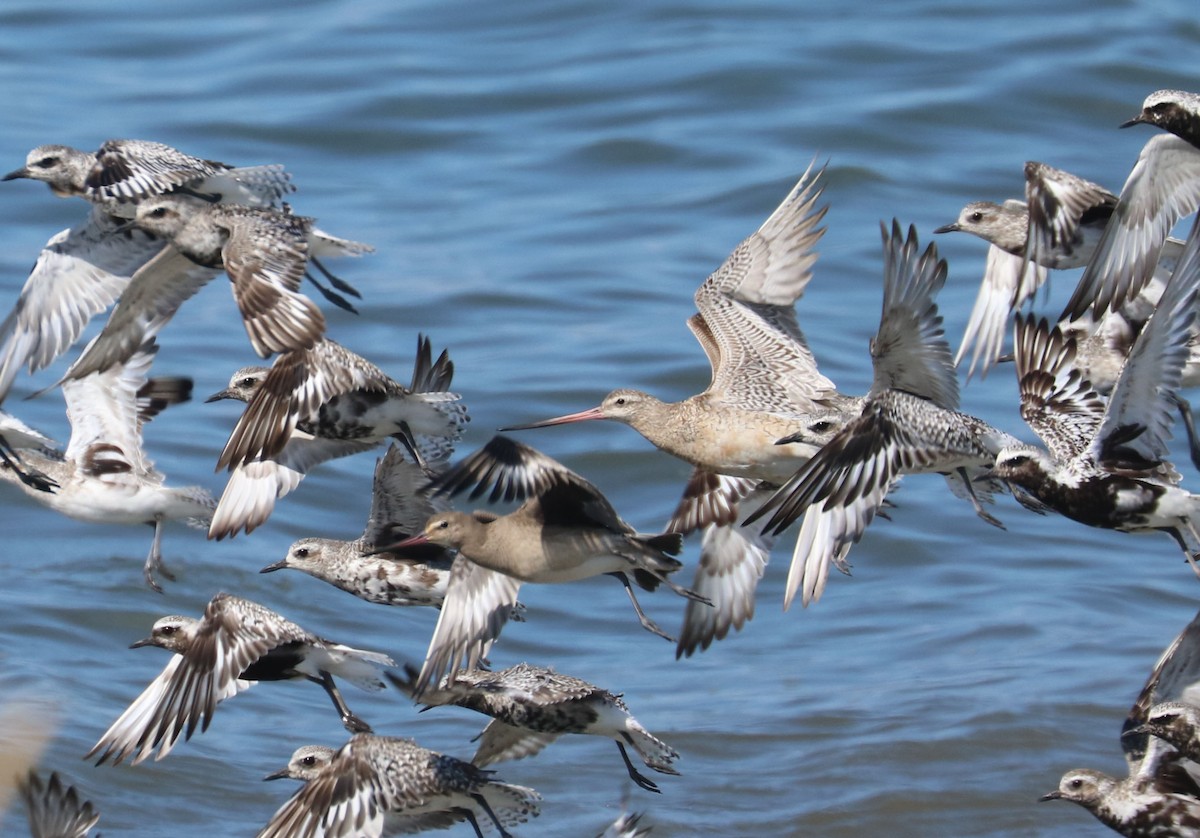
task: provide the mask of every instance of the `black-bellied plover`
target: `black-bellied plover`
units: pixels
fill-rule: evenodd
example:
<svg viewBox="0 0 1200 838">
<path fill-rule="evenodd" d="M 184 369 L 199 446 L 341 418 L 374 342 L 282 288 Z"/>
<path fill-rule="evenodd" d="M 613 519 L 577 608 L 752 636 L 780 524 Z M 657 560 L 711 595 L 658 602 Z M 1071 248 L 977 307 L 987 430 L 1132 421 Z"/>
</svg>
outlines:
<svg viewBox="0 0 1200 838">
<path fill-rule="evenodd" d="M 1082 267 L 1089 260 L 1118 200 L 1116 196 L 1104 187 L 1061 169 L 1036 161 L 1027 161 L 1024 166 L 1025 201 L 1009 200 L 1000 205 L 986 200 L 966 204 L 955 222 L 935 229 L 934 234 L 959 231 L 971 233 L 1011 254 L 1050 269 L 1068 269 Z M 1014 307 L 1018 307 L 1036 291 L 1036 287 L 1010 288 Z"/>
<path fill-rule="evenodd" d="M 299 570 L 370 602 L 400 606 L 440 606 L 445 596 L 453 555 L 443 548 L 430 545 L 415 548 L 410 552 L 376 552 L 390 544 L 419 532 L 431 515 L 450 506 L 443 496 L 432 497 L 426 485 L 430 479 L 426 472 L 406 459 L 399 447 L 392 445 L 376 465 L 371 511 L 363 535 L 352 541 L 327 538 L 307 537 L 294 542 L 283 559 L 262 569 L 264 573 L 289 568 Z"/>
<path fill-rule="evenodd" d="M 814 248 L 826 230 L 821 224 L 829 206 L 819 206 L 821 173 L 810 168 L 757 231 L 743 240 L 693 294 L 697 312 L 686 322 L 706 353 L 711 367 L 711 382 L 703 392 L 672 404 L 635 389 L 614 390 L 596 408 L 548 420 L 508 428 L 512 430 L 600 419 L 627 424 L 660 449 L 692 464 L 696 468 L 666 529 L 686 534 L 704 528 L 702 553 L 693 587 L 705 586 L 714 606 L 689 604 L 680 638 L 679 654 L 689 654 L 740 627 L 753 613 L 753 598 L 769 554 L 760 538 L 735 532 L 741 500 L 761 481 L 779 484 L 820 447 L 808 440 L 781 446 L 776 441 L 803 426 L 797 415 L 851 410 L 855 400 L 839 395 L 832 382 L 820 373 L 798 323 L 795 305 L 811 280 L 817 256 Z M 723 591 L 726 580 L 737 587 Z"/>
<path fill-rule="evenodd" d="M 978 370 L 984 378 L 1001 356 L 1009 317 L 1018 305 L 1017 296 L 1026 290 L 1030 295 L 1045 282 L 1047 270 L 1009 250 L 1024 246 L 1028 224 L 1028 209 L 1024 202 L 1009 199 L 1002 204 L 984 201 L 968 203 L 960 213 L 958 221 L 935 229 L 934 234 L 961 230 L 973 233 L 989 241 L 983 277 L 959 347 L 954 358 L 955 365 L 960 365 L 970 352 L 971 360 L 968 370 L 968 379 Z"/>
<path fill-rule="evenodd" d="M 250 206 L 274 206 L 295 188 L 283 166 L 276 164 L 248 167 L 235 167 L 221 162 L 197 158 L 160 143 L 140 140 L 108 140 L 94 153 L 95 160 L 84 181 L 84 195 L 95 202 L 137 203 L 150 197 L 176 192 Z"/>
<path fill-rule="evenodd" d="M 642 610 L 632 589 L 630 578 L 648 591 L 663 583 L 682 596 L 699 598 L 667 577 L 682 566 L 673 556 L 683 547 L 680 534 L 641 535 L 626 523 L 598 489 L 576 473 L 533 448 L 499 435 L 434 481 L 439 490 L 453 494 L 470 489 L 472 499 L 490 490 L 489 501 L 524 501 L 517 510 L 502 516 L 483 511 L 438 513 L 428 520 L 422 533 L 395 545 L 401 549 L 425 542 L 458 550 L 446 596 L 415 690 L 418 699 L 425 688 L 458 668 L 475 669 L 508 619 L 522 583 L 562 583 L 605 574 L 617 577 L 626 588 L 643 628 L 671 640 Z"/>
<path fill-rule="evenodd" d="M 995 475 L 1019 486 L 1059 513 L 1087 525 L 1130 532 L 1166 531 L 1175 538 L 1199 575 L 1196 559 L 1200 557 L 1200 497 L 1179 487 L 1179 475 L 1166 460 L 1177 390 L 1188 349 L 1200 278 L 1200 221 L 1193 227 L 1184 255 L 1161 297 L 1158 309 L 1139 336 L 1108 400 L 1099 395 L 1073 366 L 1074 340 L 1031 317 L 1018 319 L 1015 344 L 1022 415 L 1049 450 L 1025 444 L 1008 447 L 996 456 Z"/>
<path fill-rule="evenodd" d="M 82 197 L 114 214 L 132 217 L 132 207 L 123 213 L 120 206 L 134 204 L 149 197 L 179 191 L 201 195 L 205 198 L 259 206 L 273 205 L 295 188 L 283 166 L 277 164 L 249 167 L 234 167 L 221 162 L 194 157 L 165 144 L 142 140 L 112 139 L 103 143 L 96 152 L 89 152 L 63 145 L 43 145 L 29 151 L 24 166 L 5 175 L 4 181 L 24 178 L 45 182 L 53 193 L 61 197 Z"/>
<path fill-rule="evenodd" d="M 157 646 L 175 653 L 162 671 L 106 731 L 84 758 L 99 755 L 97 765 L 111 760 L 114 765 L 131 756 L 134 765 L 158 751 L 154 759 L 163 759 L 173 748 L 181 734 L 189 740 L 196 729 L 207 730 L 218 703 L 252 686 L 253 682 L 304 679 L 320 684 L 329 696 L 348 731 L 369 731 L 371 727 L 350 712 L 332 678 L 337 675 L 366 690 L 383 689 L 377 669 L 395 664 L 384 654 L 356 649 L 320 638 L 260 604 L 221 592 L 209 602 L 201 619 L 179 616 L 164 617 L 155 622 L 150 637 L 136 642 L 130 647 Z"/>
<path fill-rule="evenodd" d="M 469 418 L 458 394 L 448 392 L 454 369 L 446 350 L 434 361 L 429 340 L 419 336 L 412 380 L 405 388 L 367 360 L 330 340 L 321 340 L 310 350 L 283 354 L 271 368 L 249 367 L 236 371 L 227 387 L 207 400 L 235 399 L 248 403 L 220 458 L 217 467 L 230 466 L 231 473 L 209 530 L 209 538 L 219 539 L 256 528 L 271 514 L 275 500 L 295 488 L 308 470 L 329 459 L 369 450 L 389 438 L 398 439 L 419 462 L 440 460 L 451 452 Z"/>
<path fill-rule="evenodd" d="M 1162 653 L 1122 725 L 1121 743 L 1129 770 L 1128 777 L 1120 779 L 1089 769 L 1074 769 L 1063 775 L 1057 790 L 1043 796 L 1042 800 L 1067 799 L 1084 807 L 1108 827 L 1131 837 L 1200 835 L 1200 767 L 1186 747 L 1188 734 L 1180 724 L 1180 710 L 1187 714 L 1200 708 L 1183 700 L 1196 700 L 1196 685 L 1200 678 L 1200 615 L 1196 616 Z"/>
<path fill-rule="evenodd" d="M 121 360 L 133 345 L 162 329 L 181 305 L 223 269 L 230 277 L 233 294 L 253 349 L 262 357 L 292 349 L 309 347 L 325 333 L 325 319 L 319 308 L 298 290 L 311 260 L 318 255 L 359 255 L 372 249 L 365 245 L 333 237 L 314 229 L 312 219 L 292 214 L 286 203 L 282 209 L 215 203 L 187 195 L 171 193 L 146 199 L 137 205 L 135 219 L 131 224 L 171 242 L 175 250 L 168 249 L 138 270 L 97 338 L 67 372 L 67 377 L 80 377 Z"/>
<path fill-rule="evenodd" d="M 1139 115 L 1121 125 L 1126 127 L 1141 123 L 1155 125 L 1173 133 L 1152 137 L 1144 146 L 1121 191 L 1113 216 L 1060 319 L 1077 319 L 1090 312 L 1098 319 L 1138 295 L 1151 279 L 1171 230 L 1179 220 L 1200 208 L 1200 157 L 1195 126 L 1200 114 L 1200 95 L 1179 91 L 1162 90 L 1148 96 Z"/>
<path fill-rule="evenodd" d="M 562 734 L 594 735 L 615 740 L 632 781 L 645 790 L 659 792 L 659 787 L 634 768 L 625 746 L 630 745 L 649 768 L 664 774 L 679 775 L 673 764 L 679 757 L 677 751 L 648 732 L 632 715 L 620 696 L 580 679 L 541 666 L 523 663 L 498 671 L 460 670 L 422 692 L 418 701 L 429 706 L 457 705 L 494 717 L 478 738 L 479 744 L 471 762 L 482 767 L 503 761 L 535 755 Z M 419 673 L 414 666 L 404 665 L 406 679 L 387 672 L 387 676 L 398 689 L 412 696 Z"/>
<path fill-rule="evenodd" d="M 1009 316 L 1023 305 L 1046 280 L 1046 269 L 1066 269 L 1084 266 L 1089 260 L 1114 209 L 1118 197 L 1101 186 L 1060 169 L 1035 161 L 1025 162 L 1025 201 L 1010 200 L 1000 204 L 984 201 L 966 204 L 956 222 L 934 229 L 934 234 L 963 230 L 990 242 L 984 277 L 954 363 L 959 366 L 969 351 L 972 355 L 968 378 L 978 366 L 983 377 L 1000 357 Z"/>
<path fill-rule="evenodd" d="M 877 514 L 894 482 L 902 475 L 929 472 L 959 474 L 962 479 L 961 490 L 988 523 L 999 523 L 983 510 L 971 484 L 990 465 L 1003 445 L 1016 440 L 977 418 L 958 412 L 958 381 L 934 297 L 946 280 L 946 266 L 932 243 L 921 253 L 914 227 L 905 234 L 894 220 L 891 229 L 881 224 L 885 261 L 883 307 L 879 330 L 870 343 L 875 380 L 858 416 L 849 422 L 745 521 L 747 525 L 769 514 L 765 529 L 777 534 L 804 515 L 786 585 L 784 603 L 786 609 L 799 590 L 804 606 L 820 598 L 831 565 L 846 570 L 845 556 Z"/>
<path fill-rule="evenodd" d="M 1130 734 L 1153 736 L 1166 742 L 1188 759 L 1200 765 L 1200 703 L 1195 703 L 1197 696 L 1192 694 L 1193 702 L 1173 701 L 1164 701 L 1156 704 L 1147 712 L 1143 723 L 1126 732 Z M 1200 673 L 1195 674 L 1200 678 Z"/>
<path fill-rule="evenodd" d="M 1030 161 L 1026 165 L 1026 202 L 1010 201 L 1000 206 L 981 201 L 965 207 L 958 222 L 934 231 L 965 230 L 993 242 L 988 254 L 987 270 L 954 363 L 960 364 L 969 349 L 973 352 L 968 377 L 979 367 L 983 376 L 999 360 L 1010 316 L 1032 295 L 1042 280 L 1023 270 L 1031 264 L 1051 268 L 1070 268 L 1086 265 L 1094 255 L 1115 208 L 1117 197 L 1098 185 L 1058 169 Z M 1168 237 L 1156 254 L 1152 280 L 1114 310 L 1107 311 L 1097 319 L 1090 311 L 1065 317 L 1058 323 L 1063 333 L 1077 338 L 1076 364 L 1101 394 L 1110 391 L 1137 335 L 1155 309 L 1163 287 L 1183 251 L 1184 242 Z M 1200 446 L 1188 403 L 1180 397 L 1177 405 L 1185 425 L 1194 462 L 1200 467 Z M 1193 337 L 1186 387 L 1200 382 L 1200 333 Z"/>
<path fill-rule="evenodd" d="M 271 368 L 253 367 L 236 371 L 227 389 L 209 399 L 229 398 L 247 401 L 247 407 L 218 460 L 217 468 L 231 467 L 280 454 L 296 428 L 317 437 L 336 440 L 352 439 L 382 442 L 390 437 L 399 440 L 419 464 L 446 457 L 452 450 L 469 418 L 459 395 L 448 391 L 455 370 L 446 349 L 433 361 L 430 339 L 419 335 L 412 382 L 406 388 L 365 358 L 326 338 L 309 348 L 280 354 Z"/>
<path fill-rule="evenodd" d="M 1153 125 L 1169 132 L 1200 149 L 1200 94 L 1183 90 L 1162 89 L 1149 94 L 1144 101 L 1142 108 L 1137 115 L 1121 124 L 1122 128 L 1143 124 Z"/>
<path fill-rule="evenodd" d="M 338 750 L 306 745 L 295 752 L 287 768 L 266 778 L 286 777 L 304 780 L 306 784 L 279 809 L 256 838 L 314 838 L 318 836 L 358 836 L 368 838 L 445 828 L 464 820 L 470 823 L 478 838 L 482 838 L 484 826 L 495 826 L 501 837 L 509 836 L 507 829 L 538 815 L 540 795 L 532 789 L 493 780 L 494 773 L 419 746 L 413 740 L 359 733 Z"/>
<path fill-rule="evenodd" d="M 82 799 L 74 786 L 64 783 L 57 772 L 52 772 L 44 782 L 36 770 L 31 770 L 17 785 L 25 806 L 32 838 L 86 838 L 90 830 L 99 821 L 100 815 L 90 801 Z"/>
<path fill-rule="evenodd" d="M 1185 771 L 1177 766 L 1178 754 L 1166 755 L 1144 775 L 1140 773 L 1125 779 L 1118 779 L 1099 771 L 1088 769 L 1074 769 L 1064 774 L 1057 789 L 1042 796 L 1039 800 L 1068 800 L 1084 808 L 1105 825 L 1128 838 L 1165 838 L 1169 836 L 1192 836 L 1200 834 L 1200 789 Z"/>
<path fill-rule="evenodd" d="M 237 168 L 191 156 L 163 144 L 136 140 L 109 140 L 95 153 L 58 145 L 40 147 L 30 152 L 24 167 L 9 173 L 4 179 L 28 178 L 45 182 L 56 195 L 82 197 L 92 204 L 88 218 L 47 241 L 12 311 L 0 327 L 0 400 L 6 395 L 22 365 L 33 372 L 45 367 L 76 341 L 91 318 L 114 303 L 129 283 L 133 274 L 164 249 L 164 240 L 147 232 L 123 226 L 136 212 L 134 200 L 175 190 L 191 191 L 210 200 L 271 207 L 293 188 L 287 173 L 278 165 Z M 133 352 L 142 341 L 135 336 L 127 350 Z M 191 273 L 205 274 L 191 265 Z"/>
<path fill-rule="evenodd" d="M 69 517 L 96 523 L 149 524 L 154 527 L 153 540 L 143 568 L 146 581 L 153 589 L 162 591 L 155 577 L 156 572 L 172 579 L 162 564 L 161 544 L 164 522 L 181 519 L 200 527 L 206 526 L 216 504 L 206 490 L 200 487 L 168 488 L 142 446 L 142 424 L 164 404 L 185 400 L 190 394 L 191 380 L 175 379 L 163 382 L 156 391 L 158 399 L 145 401 L 146 413 L 139 411 L 139 394 L 147 394 L 147 373 L 158 347 L 150 340 L 124 364 L 62 385 L 72 430 L 67 447 L 61 454 L 38 447 L 20 450 L 22 462 L 56 483 L 53 492 L 36 490 L 10 468 L 0 468 L 0 481 L 17 482 L 30 498 Z"/>
</svg>

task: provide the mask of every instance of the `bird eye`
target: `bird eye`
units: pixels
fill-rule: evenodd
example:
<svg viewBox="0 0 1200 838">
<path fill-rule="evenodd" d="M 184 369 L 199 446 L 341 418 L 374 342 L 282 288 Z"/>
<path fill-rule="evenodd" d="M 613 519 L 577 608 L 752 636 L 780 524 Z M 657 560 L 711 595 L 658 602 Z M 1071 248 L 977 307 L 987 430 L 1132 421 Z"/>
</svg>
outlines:
<svg viewBox="0 0 1200 838">
<path fill-rule="evenodd" d="M 46 169 L 53 168 L 59 164 L 60 158 L 53 156 L 47 156 L 37 161 L 34 165 L 39 168 Z"/>
<path fill-rule="evenodd" d="M 979 211 L 973 211 L 970 216 L 970 220 L 975 221 L 981 221 L 983 217 L 983 213 Z"/>
<path fill-rule="evenodd" d="M 301 763 L 306 766 L 310 766 L 315 765 L 316 760 L 314 756 L 310 755 L 301 759 Z"/>
<path fill-rule="evenodd" d="M 449 521 L 444 520 L 437 522 L 437 529 L 447 529 L 449 525 Z"/>
<path fill-rule="evenodd" d="M 620 405 L 625 405 L 626 403 L 626 398 L 624 397 L 620 397 L 615 400 L 615 404 Z"/>
<path fill-rule="evenodd" d="M 829 430 L 833 424 L 827 420 L 822 420 L 814 423 L 810 426 L 812 431 L 821 432 Z"/>
<path fill-rule="evenodd" d="M 251 377 L 245 377 L 239 382 L 240 386 L 247 387 L 252 387 L 255 383 L 255 378 Z"/>
<path fill-rule="evenodd" d="M 161 633 L 168 635 L 174 634 L 176 630 L 176 626 L 165 626 L 161 628 Z"/>
<path fill-rule="evenodd" d="M 302 547 L 303 548 L 298 548 L 294 551 L 294 555 L 299 558 L 307 558 L 309 555 L 309 549 Z"/>
<path fill-rule="evenodd" d="M 1068 782 L 1068 787 L 1073 790 L 1077 790 L 1083 787 L 1083 782 L 1081 778 L 1074 778 Z"/>
</svg>

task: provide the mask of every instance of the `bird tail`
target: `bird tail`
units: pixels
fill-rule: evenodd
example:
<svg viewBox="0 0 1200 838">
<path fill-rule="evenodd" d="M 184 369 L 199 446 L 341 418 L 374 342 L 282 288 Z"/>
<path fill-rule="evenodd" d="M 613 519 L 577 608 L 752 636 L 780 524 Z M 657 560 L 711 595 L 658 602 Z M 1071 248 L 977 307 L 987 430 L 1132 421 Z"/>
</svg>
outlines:
<svg viewBox="0 0 1200 838">
<path fill-rule="evenodd" d="M 310 243 L 310 254 L 321 259 L 332 256 L 352 256 L 357 257 L 367 253 L 374 252 L 375 248 L 370 245 L 334 236 L 314 227 L 311 232 Z"/>
<path fill-rule="evenodd" d="M 656 535 L 641 535 L 635 536 L 638 540 L 653 549 L 669 555 L 677 555 L 682 551 L 683 543 L 683 535 L 677 532 L 667 532 Z"/>
<path fill-rule="evenodd" d="M 631 717 L 627 721 L 622 736 L 638 753 L 648 767 L 661 773 L 679 775 L 673 764 L 679 757 L 679 753 L 674 749 L 648 732 L 635 718 Z"/>
<path fill-rule="evenodd" d="M 395 661 L 386 654 L 357 649 L 339 644 L 327 644 L 326 651 L 329 656 L 329 663 L 319 667 L 352 683 L 361 689 L 371 691 L 381 690 L 386 686 L 379 677 L 378 668 L 396 667 Z"/>
<path fill-rule="evenodd" d="M 539 802 L 541 795 L 534 789 L 517 785 L 493 781 L 487 781 L 477 792 L 484 799 L 503 827 L 515 827 L 540 814 Z M 491 819 L 485 818 L 481 823 Z"/>
</svg>

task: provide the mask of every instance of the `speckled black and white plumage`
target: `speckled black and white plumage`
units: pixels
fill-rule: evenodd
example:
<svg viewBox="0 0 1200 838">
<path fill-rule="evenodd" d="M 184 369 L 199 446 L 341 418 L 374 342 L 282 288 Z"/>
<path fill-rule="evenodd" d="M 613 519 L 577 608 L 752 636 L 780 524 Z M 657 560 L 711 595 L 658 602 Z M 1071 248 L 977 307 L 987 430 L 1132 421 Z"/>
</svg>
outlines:
<svg viewBox="0 0 1200 838">
<path fill-rule="evenodd" d="M 427 519 L 437 511 L 449 508 L 449 503 L 443 496 L 431 497 L 426 488 L 429 478 L 425 471 L 405 459 L 401 449 L 393 444 L 376 465 L 371 513 L 362 536 L 352 541 L 314 537 L 301 538 L 291 545 L 285 558 L 264 568 L 263 573 L 289 568 L 299 570 L 370 602 L 395 606 L 440 606 L 445 596 L 453 554 L 431 544 L 406 551 L 375 552 L 388 545 L 419 532 Z"/>
<path fill-rule="evenodd" d="M 181 735 L 187 741 L 197 729 L 207 730 L 218 703 L 261 681 L 305 679 L 322 684 L 349 730 L 366 731 L 370 727 L 350 713 L 332 680 L 335 675 L 368 690 L 383 689 L 377 670 L 395 663 L 384 654 L 355 649 L 320 638 L 263 605 L 221 592 L 209 602 L 201 619 L 174 615 L 157 620 L 150 637 L 134 643 L 133 647 L 155 645 L 174 653 L 164 669 L 107 730 L 85 757 L 116 764 L 128 757 L 134 765 L 153 755 L 157 761 L 169 754 Z"/>
<path fill-rule="evenodd" d="M 647 731 L 632 715 L 620 696 L 574 677 L 540 666 L 523 663 L 499 671 L 459 670 L 421 693 L 420 701 L 428 706 L 457 705 L 488 715 L 494 719 L 479 736 L 479 745 L 472 762 L 480 767 L 536 754 L 562 734 L 585 734 L 614 739 L 632 780 L 642 788 L 657 792 L 659 787 L 634 769 L 624 746 L 632 746 L 647 766 L 660 773 L 678 775 L 674 765 L 679 753 Z M 419 672 L 413 667 L 405 666 L 406 680 L 388 672 L 388 678 L 401 690 L 412 696 Z"/>
<path fill-rule="evenodd" d="M 1055 269 L 1068 269 L 1082 266 L 1090 259 L 1102 232 L 1112 215 L 1118 197 L 1102 186 L 1071 173 L 1037 161 L 1027 161 L 1024 167 L 1029 224 L 1029 232 L 1023 256 L 1036 264 Z M 1021 302 L 1033 292 L 1017 292 Z"/>
<path fill-rule="evenodd" d="M 687 600 L 676 646 L 676 658 L 690 656 L 743 627 L 754 616 L 757 585 L 764 575 L 776 537 L 753 527 L 743 527 L 737 517 L 728 519 L 717 515 L 715 521 L 701 529 L 700 553 L 690 589 L 707 601 Z M 749 494 L 743 494 L 746 480 L 720 475 L 712 475 L 718 485 L 710 494 L 718 498 L 727 490 L 738 498 L 731 511 L 735 515 L 744 515 L 756 509 L 773 492 L 773 485 L 760 481 Z M 693 481 L 703 472 L 693 472 Z"/>
<path fill-rule="evenodd" d="M 1200 834 L 1200 764 L 1156 734 L 1166 732 L 1152 721 L 1157 716 L 1168 725 L 1177 707 L 1197 708 L 1182 702 L 1197 699 L 1200 685 L 1200 615 L 1196 616 L 1163 652 L 1133 704 L 1122 727 L 1121 743 L 1129 770 L 1126 778 L 1117 778 L 1090 769 L 1074 769 L 1064 774 L 1057 789 L 1043 796 L 1041 800 L 1069 800 L 1087 809 L 1104 824 L 1130 838 L 1173 838 Z"/>
<path fill-rule="evenodd" d="M 225 163 L 193 157 L 161 143 L 138 140 L 108 140 L 95 152 L 95 161 L 84 181 L 85 196 L 96 202 L 136 203 L 154 196 L 184 190 L 209 197 L 218 196 L 223 201 L 256 206 L 273 205 L 295 189 L 282 165 L 275 164 L 251 167 L 233 167 Z"/>
<path fill-rule="evenodd" d="M 208 401 L 230 399 L 248 402 L 218 462 L 231 466 L 231 473 L 209 530 L 209 538 L 219 539 L 254 530 L 270 516 L 276 499 L 292 491 L 312 468 L 325 461 L 372 449 L 390 437 L 399 439 L 430 468 L 449 455 L 469 419 L 459 394 L 448 392 L 454 368 L 445 351 L 434 361 L 429 339 L 419 336 L 412 382 L 408 388 L 398 384 L 366 359 L 326 339 L 307 351 L 284 354 L 272 368 L 243 368 L 234 374 L 228 387 L 210 397 Z"/>
<path fill-rule="evenodd" d="M 1140 124 L 1153 125 L 1177 136 L 1200 149 L 1200 94 L 1181 90 L 1163 89 L 1149 94 L 1144 101 L 1141 111 L 1134 117 L 1122 124 L 1122 128 Z"/>
<path fill-rule="evenodd" d="M 534 789 L 495 781 L 493 772 L 429 750 L 408 739 L 358 733 L 337 751 L 307 745 L 296 752 L 288 768 L 275 774 L 307 781 L 274 815 L 257 838 L 368 838 L 446 828 L 467 819 L 479 838 L 483 837 L 482 825 L 494 826 L 502 837 L 510 835 L 506 830 L 539 815 L 538 794 Z"/>
<path fill-rule="evenodd" d="M 24 178 L 46 182 L 53 193 L 61 197 L 82 197 L 111 214 L 132 217 L 132 204 L 149 197 L 186 189 L 222 200 L 256 204 L 272 204 L 294 189 L 289 176 L 280 165 L 236 168 L 226 164 L 189 155 L 165 144 L 145 140 L 111 139 L 103 143 L 97 151 L 89 152 L 62 145 L 49 144 L 34 148 L 28 153 L 24 166 L 5 175 L 4 180 Z"/>
<path fill-rule="evenodd" d="M 1108 400 L 1096 393 L 1073 365 L 1074 340 L 1031 317 L 1017 319 L 1016 354 L 1022 416 L 1047 446 L 1048 451 L 1024 444 L 1005 449 L 996 458 L 995 475 L 1021 487 L 1049 507 L 1070 518 L 1092 526 L 1131 532 L 1170 531 L 1192 563 L 1200 550 L 1200 498 L 1178 486 L 1179 476 L 1166 460 L 1175 406 L 1172 395 L 1179 387 L 1183 366 L 1187 362 L 1200 272 L 1200 227 L 1194 227 L 1181 261 L 1167 285 L 1155 315 L 1141 332 Z"/>
<path fill-rule="evenodd" d="M 1057 789 L 1043 796 L 1041 800 L 1067 800 L 1080 805 L 1108 827 L 1128 838 L 1178 838 L 1200 834 L 1200 791 L 1193 782 L 1180 776 L 1172 761 L 1168 758 L 1153 777 L 1133 777 L 1122 780 L 1091 769 L 1075 769 L 1064 774 Z"/>
<path fill-rule="evenodd" d="M 357 440 L 377 443 L 393 436 L 414 447 L 423 461 L 431 463 L 448 457 L 469 419 L 460 395 L 449 391 L 455 367 L 444 349 L 435 360 L 428 337 L 418 336 L 413 375 L 409 386 L 402 385 L 364 357 L 331 340 L 322 339 L 309 348 L 282 353 L 270 368 L 248 367 L 234 372 L 229 387 L 209 399 L 229 398 L 246 401 L 247 406 L 218 460 L 218 468 L 232 467 L 279 454 L 297 429 L 319 438 L 335 440 Z"/>
</svg>

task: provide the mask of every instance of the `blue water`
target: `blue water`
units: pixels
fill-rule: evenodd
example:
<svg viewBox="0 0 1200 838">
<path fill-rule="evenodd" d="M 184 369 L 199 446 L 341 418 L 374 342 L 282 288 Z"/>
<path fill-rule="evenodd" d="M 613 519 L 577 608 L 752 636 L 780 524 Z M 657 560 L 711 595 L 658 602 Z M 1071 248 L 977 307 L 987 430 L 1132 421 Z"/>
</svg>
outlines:
<svg viewBox="0 0 1200 838">
<path fill-rule="evenodd" d="M 895 216 L 927 238 L 968 200 L 1018 197 L 1024 160 L 1045 160 L 1118 190 L 1150 129 L 1115 130 L 1158 87 L 1200 88 L 1190 70 L 1200 33 L 1191 4 L 1163 2 L 969 3 L 917 0 L 880 4 L 664 2 L 316 2 L 10 3 L 0 8 L 0 171 L 20 166 L 29 147 L 53 141 L 91 148 L 110 137 L 145 137 L 232 164 L 285 163 L 299 186 L 293 205 L 331 232 L 375 244 L 375 255 L 337 268 L 365 293 L 362 317 L 328 310 L 329 334 L 406 380 L 418 331 L 450 349 L 473 420 L 461 451 L 483 444 L 497 426 L 588 408 L 617 385 L 682 399 L 707 385 L 707 363 L 685 326 L 695 286 L 772 210 L 812 159 L 827 160 L 828 235 L 799 316 L 824 372 L 845 392 L 864 392 L 872 379 L 866 342 L 877 325 L 881 269 L 878 224 Z M 783 539 L 760 587 L 758 614 L 743 632 L 686 661 L 636 625 L 622 590 L 608 579 L 522 591 L 531 619 L 507 629 L 492 658 L 498 666 L 529 658 L 623 693 L 641 722 L 681 751 L 680 777 L 659 777 L 663 796 L 632 790 L 656 835 L 1106 835 L 1076 806 L 1036 802 L 1072 766 L 1123 772 L 1119 725 L 1160 651 L 1196 612 L 1200 587 L 1168 538 L 1136 538 L 1033 515 L 1003 498 L 995 510 L 1009 530 L 988 528 L 937 479 L 911 478 L 897 495 L 892 522 L 878 521 L 852 553 L 854 577 L 836 576 L 816 606 L 780 611 L 791 537 Z M 257 574 L 301 535 L 356 536 L 366 519 L 374 457 L 366 454 L 322 467 L 253 535 L 215 544 L 178 525 L 166 532 L 166 557 L 180 577 L 160 598 L 140 581 L 150 531 L 71 522 L 6 491 L 0 519 L 0 700 L 31 696 L 56 712 L 59 728 L 42 764 L 67 774 L 100 809 L 105 835 L 253 835 L 293 789 L 258 781 L 304 743 L 340 744 L 346 737 L 321 692 L 308 684 L 263 684 L 221 706 L 212 727 L 157 764 L 94 768 L 79 758 L 166 662 L 159 650 L 127 650 L 164 613 L 198 614 L 219 589 L 262 601 L 322 635 L 418 661 L 436 615 L 367 604 L 300 574 Z M 640 530 L 663 526 L 689 470 L 623 427 L 594 422 L 524 437 L 595 481 Z M 627 779 L 612 743 L 574 738 L 497 771 L 544 794 L 543 814 L 520 835 L 591 836 L 615 816 Z M 223 279 L 186 305 L 162 337 L 156 371 L 194 375 L 198 395 L 214 391 L 253 357 Z M 236 406 L 195 402 L 164 414 L 147 429 L 147 448 L 173 484 L 223 485 L 211 466 L 237 416 Z M 12 302 L 43 242 L 86 209 L 21 180 L 0 185 L 0 291 Z M 417 713 L 391 691 L 371 696 L 347 687 L 347 701 L 378 729 L 465 758 L 486 719 L 461 709 Z M 984 265 L 982 241 L 939 236 L 951 278 L 939 301 L 956 346 Z M 965 386 L 963 408 L 1032 440 L 1019 418 L 1010 372 Z M 4 406 L 64 442 L 70 434 L 57 392 L 26 403 L 16 393 Z M 677 626 L 683 601 L 664 592 L 643 601 L 664 626 Z M 1057 312 L 1075 277 L 1057 277 L 1046 312 Z M 60 366 L 18 383 L 27 393 L 53 382 Z M 3 832 L 21 835 L 20 813 L 11 812 Z"/>
</svg>

